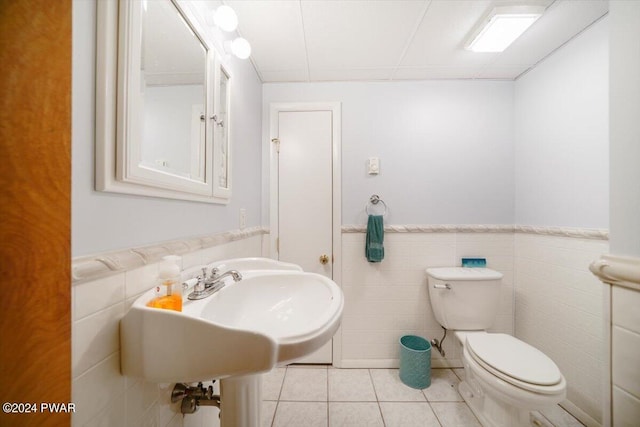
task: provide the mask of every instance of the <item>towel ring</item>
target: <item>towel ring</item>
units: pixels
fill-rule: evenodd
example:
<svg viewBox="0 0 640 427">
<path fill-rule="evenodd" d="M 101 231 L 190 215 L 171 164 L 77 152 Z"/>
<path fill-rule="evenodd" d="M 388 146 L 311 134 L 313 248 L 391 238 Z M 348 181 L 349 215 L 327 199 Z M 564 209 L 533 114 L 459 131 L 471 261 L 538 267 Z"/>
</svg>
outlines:
<svg viewBox="0 0 640 427">
<path fill-rule="evenodd" d="M 384 210 L 382 214 L 384 216 L 386 215 L 387 211 L 387 206 L 385 202 L 377 195 L 376 196 L 375 194 L 370 197 L 369 201 L 370 202 L 365 205 L 365 211 L 368 215 L 372 215 L 369 211 L 369 206 L 372 205 L 377 205 L 381 202 L 384 207 Z"/>
</svg>

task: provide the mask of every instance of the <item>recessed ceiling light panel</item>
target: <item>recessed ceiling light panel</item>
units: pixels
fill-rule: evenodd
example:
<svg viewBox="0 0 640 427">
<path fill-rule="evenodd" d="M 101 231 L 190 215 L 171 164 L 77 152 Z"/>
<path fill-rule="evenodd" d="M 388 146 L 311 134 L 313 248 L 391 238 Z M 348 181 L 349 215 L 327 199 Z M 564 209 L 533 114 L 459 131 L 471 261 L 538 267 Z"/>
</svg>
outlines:
<svg viewBox="0 0 640 427">
<path fill-rule="evenodd" d="M 502 52 L 523 33 L 541 16 L 545 9 L 543 6 L 505 6 L 495 8 L 476 28 L 471 34 L 465 47 L 465 49 L 477 52 Z"/>
</svg>

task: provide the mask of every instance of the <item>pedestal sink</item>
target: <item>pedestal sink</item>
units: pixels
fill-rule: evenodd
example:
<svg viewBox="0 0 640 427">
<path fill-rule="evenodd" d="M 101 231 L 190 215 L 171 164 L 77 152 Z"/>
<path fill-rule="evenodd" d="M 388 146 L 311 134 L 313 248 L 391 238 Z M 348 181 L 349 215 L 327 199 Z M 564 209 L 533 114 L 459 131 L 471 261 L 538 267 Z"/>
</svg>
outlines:
<svg viewBox="0 0 640 427">
<path fill-rule="evenodd" d="M 152 289 L 137 299 L 121 322 L 121 365 L 123 375 L 141 377 L 152 382 L 192 382 L 221 379 L 221 426 L 258 426 L 260 419 L 260 373 L 269 371 L 278 365 L 292 362 L 318 349 L 332 337 L 339 326 L 343 308 L 343 294 L 337 284 L 324 276 L 292 270 L 242 270 L 243 279 L 236 283 L 230 282 L 221 290 L 204 300 L 190 301 L 185 298 L 182 312 L 147 307 L 146 303 L 154 296 Z"/>
<path fill-rule="evenodd" d="M 211 267 L 216 267 L 221 271 L 236 270 L 242 273 L 259 270 L 259 271 L 270 270 L 303 271 L 299 265 L 262 257 L 247 257 L 245 258 L 238 258 L 219 261 L 210 264 Z"/>
</svg>

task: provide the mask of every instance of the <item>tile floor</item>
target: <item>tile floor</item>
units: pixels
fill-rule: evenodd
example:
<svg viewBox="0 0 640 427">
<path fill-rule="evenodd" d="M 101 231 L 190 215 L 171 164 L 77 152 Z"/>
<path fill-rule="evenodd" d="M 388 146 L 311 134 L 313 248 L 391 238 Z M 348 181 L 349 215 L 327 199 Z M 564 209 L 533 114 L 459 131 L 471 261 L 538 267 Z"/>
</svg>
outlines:
<svg viewBox="0 0 640 427">
<path fill-rule="evenodd" d="M 464 374 L 463 369 L 432 369 L 432 385 L 424 390 L 415 390 L 404 385 L 399 379 L 398 369 L 339 369 L 323 366 L 292 366 L 276 369 L 264 376 L 263 385 L 262 425 L 276 427 L 290 426 L 294 427 L 383 426 L 391 427 L 432 426 L 452 427 L 481 426 L 457 391 L 457 386 Z M 583 426 L 559 406 L 539 417 L 543 426 L 567 427 Z"/>
</svg>

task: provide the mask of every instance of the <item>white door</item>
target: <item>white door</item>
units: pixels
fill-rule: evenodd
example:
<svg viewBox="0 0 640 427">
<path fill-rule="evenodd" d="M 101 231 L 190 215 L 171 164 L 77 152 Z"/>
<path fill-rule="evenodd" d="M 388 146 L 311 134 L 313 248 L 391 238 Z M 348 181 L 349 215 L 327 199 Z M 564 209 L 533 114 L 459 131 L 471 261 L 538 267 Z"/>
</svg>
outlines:
<svg viewBox="0 0 640 427">
<path fill-rule="evenodd" d="M 278 111 L 278 137 L 279 143 L 278 166 L 278 256 L 280 260 L 300 265 L 304 271 L 321 274 L 333 279 L 333 231 L 332 216 L 333 212 L 332 195 L 332 111 Z M 298 363 L 332 363 L 332 340 L 324 346 Z"/>
</svg>

